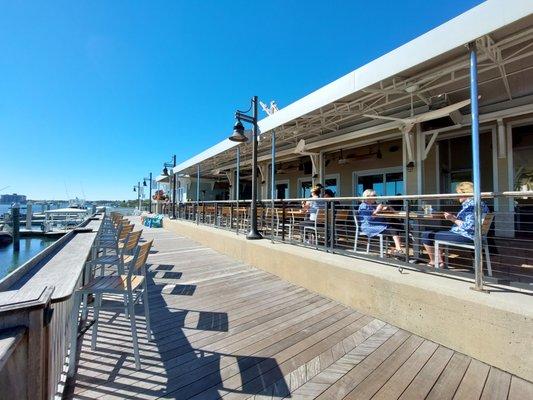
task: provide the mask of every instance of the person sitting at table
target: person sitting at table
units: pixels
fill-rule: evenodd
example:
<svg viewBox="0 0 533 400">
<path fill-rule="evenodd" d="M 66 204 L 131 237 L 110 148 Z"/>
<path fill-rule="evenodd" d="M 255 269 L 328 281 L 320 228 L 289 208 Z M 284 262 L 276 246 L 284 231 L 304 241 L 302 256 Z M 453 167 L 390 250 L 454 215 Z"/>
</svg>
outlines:
<svg viewBox="0 0 533 400">
<path fill-rule="evenodd" d="M 311 221 L 315 221 L 319 209 L 324 208 L 324 201 L 320 200 L 319 201 L 320 197 L 321 189 L 316 186 L 311 189 L 311 198 L 319 200 L 308 200 L 303 202 L 302 207 L 303 212 L 307 213 L 307 220 Z"/>
<path fill-rule="evenodd" d="M 320 199 L 321 188 L 314 186 L 311 191 L 311 198 L 314 200 L 307 200 L 302 203 L 302 212 L 306 214 L 305 218 L 300 224 L 301 237 L 304 239 L 303 236 L 304 227 L 309 226 L 315 226 L 315 222 L 317 217 L 318 211 L 325 208 L 325 202 Z"/>
<path fill-rule="evenodd" d="M 370 238 L 381 234 L 387 236 L 391 236 L 395 245 L 395 249 L 392 254 L 397 257 L 401 256 L 405 254 L 401 246 L 401 240 L 397 229 L 390 226 L 381 218 L 377 215 L 382 212 L 391 211 L 388 206 L 381 204 L 376 204 L 375 198 L 377 193 L 372 189 L 366 189 L 363 193 L 364 200 L 360 203 L 358 210 L 358 215 L 360 223 L 360 229 L 362 233 Z"/>
<path fill-rule="evenodd" d="M 437 262 L 441 268 L 445 266 L 442 261 L 442 251 L 438 256 L 440 260 L 435 260 L 434 249 L 433 244 L 435 240 L 452 242 L 457 243 L 473 243 L 474 237 L 474 228 L 475 224 L 474 209 L 474 203 L 473 198 L 465 195 L 464 197 L 458 197 L 461 204 L 461 209 L 457 215 L 446 212 L 444 214 L 445 219 L 452 222 L 453 226 L 450 230 L 432 231 L 425 231 L 422 235 L 422 241 L 430 260 L 429 265 L 434 267 Z M 473 182 L 460 182 L 456 188 L 456 192 L 460 194 L 468 194 L 473 193 Z M 482 218 L 489 212 L 487 205 L 481 201 Z"/>
</svg>

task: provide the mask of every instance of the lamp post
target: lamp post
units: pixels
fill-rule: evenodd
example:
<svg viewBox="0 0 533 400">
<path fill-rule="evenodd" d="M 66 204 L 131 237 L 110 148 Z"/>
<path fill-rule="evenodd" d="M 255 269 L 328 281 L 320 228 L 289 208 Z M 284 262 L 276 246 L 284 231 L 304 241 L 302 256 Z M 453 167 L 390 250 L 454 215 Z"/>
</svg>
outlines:
<svg viewBox="0 0 533 400">
<path fill-rule="evenodd" d="M 143 178 L 143 186 L 147 187 L 146 186 L 146 182 L 149 181 L 149 212 L 152 213 L 152 181 L 153 183 L 152 173 L 150 172 L 148 178 Z"/>
<path fill-rule="evenodd" d="M 252 240 L 263 239 L 257 228 L 257 158 L 258 112 L 258 99 L 255 95 L 251 100 L 251 107 L 246 111 L 236 111 L 235 116 L 237 121 L 234 126 L 233 133 L 229 138 L 229 140 L 242 143 L 248 140 L 244 133 L 244 128 L 242 121 L 252 124 L 252 188 L 251 211 L 251 226 L 250 231 L 245 238 Z M 246 114 L 252 110 L 252 116 Z"/>
<path fill-rule="evenodd" d="M 172 218 L 175 219 L 176 217 L 176 210 L 175 206 L 176 202 L 176 175 L 172 170 L 172 178 L 171 182 L 172 192 Z M 163 174 L 164 176 L 168 176 L 168 168 L 173 167 L 171 168 L 176 167 L 176 155 L 173 155 L 172 161 L 170 162 L 165 162 L 164 165 Z"/>
<path fill-rule="evenodd" d="M 137 192 L 137 198 L 139 211 L 141 211 L 141 184 L 139 181 L 136 186 L 133 186 L 133 191 L 136 192 Z"/>
</svg>

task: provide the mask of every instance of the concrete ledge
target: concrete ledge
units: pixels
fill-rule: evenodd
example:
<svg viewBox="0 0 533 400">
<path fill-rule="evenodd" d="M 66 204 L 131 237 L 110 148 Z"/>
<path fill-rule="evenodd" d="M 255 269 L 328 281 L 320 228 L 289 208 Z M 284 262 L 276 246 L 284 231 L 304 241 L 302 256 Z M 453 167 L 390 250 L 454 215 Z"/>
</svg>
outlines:
<svg viewBox="0 0 533 400">
<path fill-rule="evenodd" d="M 470 289 L 470 283 L 412 271 L 401 274 L 394 268 L 376 263 L 279 243 L 272 244 L 269 240 L 248 241 L 234 233 L 187 222 L 164 219 L 164 228 L 197 241 L 218 251 L 313 291 L 404 329 L 533 382 L 533 297 L 524 294 L 507 292 L 478 293 Z"/>
</svg>

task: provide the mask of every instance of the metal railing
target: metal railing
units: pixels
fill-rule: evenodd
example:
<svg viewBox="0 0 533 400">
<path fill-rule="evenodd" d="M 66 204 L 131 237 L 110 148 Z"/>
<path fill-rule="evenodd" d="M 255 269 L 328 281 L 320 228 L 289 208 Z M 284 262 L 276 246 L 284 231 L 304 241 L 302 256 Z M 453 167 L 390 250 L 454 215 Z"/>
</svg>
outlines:
<svg viewBox="0 0 533 400">
<path fill-rule="evenodd" d="M 379 196 L 372 199 L 376 204 L 382 204 L 386 208 L 370 218 L 370 225 L 377 225 L 381 228 L 369 228 L 359 210 L 360 204 L 369 198 L 357 197 L 269 200 L 258 203 L 258 227 L 266 238 L 275 242 L 283 242 L 352 257 L 356 257 L 391 265 L 399 269 L 410 268 L 470 279 L 474 279 L 473 258 L 473 242 L 466 239 L 458 239 L 461 243 L 456 244 L 457 237 L 446 235 L 455 224 L 452 219 L 461 209 L 460 198 L 466 196 L 457 194 L 432 194 L 428 195 Z M 482 201 L 488 213 L 484 214 L 482 253 L 483 257 L 483 279 L 485 284 L 503 285 L 533 291 L 533 192 L 482 193 Z M 250 201 L 206 201 L 182 203 L 177 206 L 177 218 L 232 231 L 238 234 L 246 233 L 250 226 Z M 316 219 L 310 218 L 311 214 L 302 206 L 305 201 L 315 201 Z M 429 253 L 434 256 L 436 243 L 440 252 L 436 263 L 430 263 Z M 368 232 L 376 234 L 369 238 Z M 385 231 L 377 232 L 385 226 Z"/>
</svg>

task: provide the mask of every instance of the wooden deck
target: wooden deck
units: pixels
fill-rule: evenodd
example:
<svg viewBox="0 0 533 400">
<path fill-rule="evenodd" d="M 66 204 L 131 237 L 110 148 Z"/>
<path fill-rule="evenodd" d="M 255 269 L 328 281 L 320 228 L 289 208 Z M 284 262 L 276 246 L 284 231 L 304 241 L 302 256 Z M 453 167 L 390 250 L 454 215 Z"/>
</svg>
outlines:
<svg viewBox="0 0 533 400">
<path fill-rule="evenodd" d="M 150 257 L 150 305 L 154 336 L 154 342 L 147 342 L 141 310 L 138 319 L 143 370 L 135 370 L 128 322 L 122 313 L 107 311 L 102 312 L 97 351 L 90 351 L 90 330 L 85 335 L 76 377 L 66 397 L 80 399 L 150 399 L 159 398 L 192 399 L 269 399 L 273 398 L 314 399 L 533 399 L 533 385 L 500 370 L 298 287 L 260 270 L 250 267 L 187 239 L 161 229 L 144 229 L 143 239 L 155 238 L 155 248 Z"/>
</svg>

